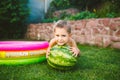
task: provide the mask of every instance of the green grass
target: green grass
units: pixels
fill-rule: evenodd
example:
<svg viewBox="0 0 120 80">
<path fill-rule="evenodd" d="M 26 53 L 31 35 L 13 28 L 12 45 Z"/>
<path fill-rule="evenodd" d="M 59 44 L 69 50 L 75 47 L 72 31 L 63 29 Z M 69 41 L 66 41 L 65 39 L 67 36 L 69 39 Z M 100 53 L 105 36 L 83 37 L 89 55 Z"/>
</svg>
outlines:
<svg viewBox="0 0 120 80">
<path fill-rule="evenodd" d="M 120 78 L 120 50 L 116 49 L 106 48 L 94 47 L 96 46 L 80 45 L 78 43 L 78 47 L 79 47 L 81 51 L 81 55 L 78 59 L 78 62 L 76 66 L 73 70 L 65 71 L 61 71 L 54 69 L 49 66 L 48 65 L 46 61 L 40 63 L 27 65 L 13 66 L 9 66 L 1 65 L 0 68 L 0 80 L 119 80 Z"/>
</svg>

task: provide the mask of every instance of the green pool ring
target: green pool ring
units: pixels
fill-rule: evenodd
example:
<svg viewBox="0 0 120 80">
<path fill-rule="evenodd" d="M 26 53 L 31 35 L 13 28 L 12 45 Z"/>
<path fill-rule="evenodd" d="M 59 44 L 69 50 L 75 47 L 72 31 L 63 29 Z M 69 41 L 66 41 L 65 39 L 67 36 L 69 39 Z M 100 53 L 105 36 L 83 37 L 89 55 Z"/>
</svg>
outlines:
<svg viewBox="0 0 120 80">
<path fill-rule="evenodd" d="M 40 57 L 27 58 L 21 58 L 7 59 L 0 59 L 0 65 L 22 65 L 25 64 L 23 65 L 27 64 L 38 63 L 42 62 L 46 60 L 46 57 L 44 56 L 42 56 Z"/>
</svg>

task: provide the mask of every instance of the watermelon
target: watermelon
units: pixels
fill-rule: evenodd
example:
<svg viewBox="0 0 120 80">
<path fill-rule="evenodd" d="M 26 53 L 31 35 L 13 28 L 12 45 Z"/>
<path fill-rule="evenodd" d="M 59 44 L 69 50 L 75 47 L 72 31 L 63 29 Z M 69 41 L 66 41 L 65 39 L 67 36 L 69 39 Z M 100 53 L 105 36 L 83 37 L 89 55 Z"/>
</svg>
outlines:
<svg viewBox="0 0 120 80">
<path fill-rule="evenodd" d="M 73 67 L 76 63 L 77 62 L 77 58 L 71 55 L 74 54 L 70 51 L 69 47 L 70 49 L 70 47 L 66 45 L 62 46 L 58 45 L 55 45 L 55 46 L 51 48 L 49 57 L 47 59 L 48 64 L 52 67 L 57 69 L 66 70 L 73 68 Z"/>
</svg>

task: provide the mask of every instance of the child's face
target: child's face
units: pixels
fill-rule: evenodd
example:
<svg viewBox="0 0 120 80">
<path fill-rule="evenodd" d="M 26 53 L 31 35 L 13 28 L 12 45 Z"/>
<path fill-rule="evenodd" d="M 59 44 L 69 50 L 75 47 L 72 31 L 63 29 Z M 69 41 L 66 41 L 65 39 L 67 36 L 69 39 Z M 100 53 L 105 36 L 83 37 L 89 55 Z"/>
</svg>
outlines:
<svg viewBox="0 0 120 80">
<path fill-rule="evenodd" d="M 69 35 L 67 31 L 65 30 L 67 29 L 62 28 L 55 28 L 55 32 L 54 33 L 56 40 L 56 41 L 58 45 L 63 45 L 67 43 L 70 37 L 70 33 Z"/>
</svg>

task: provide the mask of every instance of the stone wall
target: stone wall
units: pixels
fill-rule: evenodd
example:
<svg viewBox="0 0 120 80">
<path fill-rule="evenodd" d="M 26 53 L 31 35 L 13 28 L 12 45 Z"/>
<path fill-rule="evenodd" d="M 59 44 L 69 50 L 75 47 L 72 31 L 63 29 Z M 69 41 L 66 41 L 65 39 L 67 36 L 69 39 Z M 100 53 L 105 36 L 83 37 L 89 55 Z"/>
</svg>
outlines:
<svg viewBox="0 0 120 80">
<path fill-rule="evenodd" d="M 97 45 L 98 46 L 105 47 L 109 47 L 107 46 L 120 49 L 120 18 L 100 18 L 98 19 L 88 19 L 73 21 L 69 21 L 69 25 L 70 23 L 72 27 L 72 38 L 77 42 L 81 44 Z M 53 39 L 53 33 L 52 29 L 53 23 L 40 23 L 36 24 L 30 24 L 28 27 L 27 33 L 26 34 L 26 38 L 34 40 L 45 40 L 49 41 L 52 37 Z"/>
</svg>

